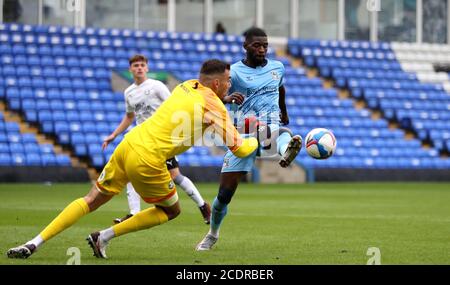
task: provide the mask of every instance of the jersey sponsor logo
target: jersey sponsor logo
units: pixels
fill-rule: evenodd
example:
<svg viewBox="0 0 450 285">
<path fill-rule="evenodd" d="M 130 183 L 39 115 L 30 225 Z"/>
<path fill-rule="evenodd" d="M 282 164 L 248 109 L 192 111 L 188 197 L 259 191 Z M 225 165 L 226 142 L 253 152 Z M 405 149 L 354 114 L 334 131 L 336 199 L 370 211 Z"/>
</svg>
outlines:
<svg viewBox="0 0 450 285">
<path fill-rule="evenodd" d="M 253 78 L 251 76 L 247 76 L 246 79 L 248 81 L 253 81 Z"/>
<path fill-rule="evenodd" d="M 267 93 L 271 93 L 278 92 L 278 86 L 276 85 L 268 85 L 270 86 L 265 86 L 261 88 L 252 88 L 247 91 L 248 96 L 257 95 Z"/>
<path fill-rule="evenodd" d="M 146 118 L 148 118 L 150 116 L 153 109 L 151 105 L 146 104 L 145 102 L 140 102 L 142 103 L 137 103 L 135 106 L 135 113 L 142 113 L 142 115 Z"/>
</svg>

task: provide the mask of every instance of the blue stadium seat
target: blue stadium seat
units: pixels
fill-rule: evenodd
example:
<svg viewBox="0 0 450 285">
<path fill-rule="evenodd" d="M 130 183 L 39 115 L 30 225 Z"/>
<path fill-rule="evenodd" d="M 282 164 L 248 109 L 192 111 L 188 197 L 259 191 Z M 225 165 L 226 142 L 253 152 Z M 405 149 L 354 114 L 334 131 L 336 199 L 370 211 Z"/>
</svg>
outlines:
<svg viewBox="0 0 450 285">
<path fill-rule="evenodd" d="M 20 127 L 18 123 L 14 122 L 5 122 L 5 130 L 9 133 L 19 133 L 20 129 Z"/>
<path fill-rule="evenodd" d="M 92 67 L 95 68 L 105 68 L 107 65 L 106 61 L 101 58 L 95 58 L 92 62 Z"/>
<path fill-rule="evenodd" d="M 64 111 L 64 101 L 62 100 L 56 99 L 52 99 L 51 101 L 50 99 L 49 105 L 51 110 L 55 111 L 55 112 L 57 116 L 56 118 L 65 120 L 65 118 L 64 114 L 61 114 L 62 111 Z M 56 120 L 55 117 L 54 117 L 54 120 Z M 53 114 L 54 116 L 55 116 L 55 114 Z"/>
<path fill-rule="evenodd" d="M 41 157 L 39 153 L 27 153 L 26 156 L 26 165 L 31 166 L 41 166 Z"/>
<path fill-rule="evenodd" d="M 57 99 L 61 98 L 65 103 L 63 104 L 65 108 L 66 106 L 66 102 L 70 101 L 74 99 L 75 99 L 75 93 L 70 89 L 64 89 L 59 92 L 58 93 L 55 97 L 55 99 Z M 50 100 L 50 95 L 49 98 Z M 59 97 L 56 97 L 57 96 Z"/>
<path fill-rule="evenodd" d="M 90 122 L 94 120 L 93 114 L 89 111 L 81 111 L 80 114 L 79 119 L 80 117 L 80 121 L 84 123 L 85 122 Z"/>
<path fill-rule="evenodd" d="M 110 128 L 108 123 L 104 122 L 101 122 L 96 124 L 96 132 L 99 133 L 107 133 L 111 132 Z"/>
<path fill-rule="evenodd" d="M 16 71 L 16 75 L 19 77 L 26 77 L 31 75 L 30 70 L 27 66 L 18 66 L 15 71 Z"/>
<path fill-rule="evenodd" d="M 60 110 L 62 111 L 54 111 L 52 115 L 52 120 L 56 122 L 64 121 L 65 123 L 66 119 L 66 113 L 63 111 L 62 110 L 62 108 L 58 109 L 52 108 L 54 110 Z M 58 105 L 61 106 L 62 106 L 62 104 Z M 55 130 L 56 131 L 57 131 L 56 127 Z"/>
<path fill-rule="evenodd" d="M 6 43 L 2 43 L 1 45 L 0 43 L 0 54 L 10 54 L 12 53 L 12 49 L 10 44 Z"/>
<path fill-rule="evenodd" d="M 85 87 L 84 81 L 78 78 L 75 78 L 77 79 L 72 80 L 72 88 L 76 90 L 79 89 L 84 89 Z"/>
<path fill-rule="evenodd" d="M 21 134 L 21 141 L 25 144 L 31 143 L 33 144 L 37 144 L 37 140 L 36 136 L 32 133 L 25 133 Z"/>
<path fill-rule="evenodd" d="M 75 146 L 78 145 L 84 145 L 86 143 L 85 139 L 85 135 L 83 133 L 79 132 L 75 133 L 72 133 L 70 138 L 71 144 Z"/>
<path fill-rule="evenodd" d="M 61 133 L 68 133 L 70 131 L 69 124 L 65 121 L 56 121 L 54 124 L 54 126 L 53 131 L 58 134 Z"/>
<path fill-rule="evenodd" d="M 59 87 L 60 89 L 64 89 L 64 88 L 68 89 L 72 88 L 71 80 L 68 78 L 60 78 L 59 81 Z"/>
<path fill-rule="evenodd" d="M 68 121 L 72 123 L 78 123 L 78 121 L 80 121 L 79 113 L 76 111 L 66 111 L 66 117 L 67 121 Z"/>
<path fill-rule="evenodd" d="M 94 144 L 87 144 L 87 151 L 88 153 L 91 157 L 95 155 L 102 155 L 102 151 L 103 152 L 100 144 L 96 143 Z"/>
<path fill-rule="evenodd" d="M 4 76 L 15 76 L 16 74 L 16 69 L 15 67 L 10 65 L 6 65 L 5 67 L 4 65 L 2 72 Z"/>
<path fill-rule="evenodd" d="M 81 110 L 85 111 L 89 111 L 90 109 L 91 103 L 89 101 L 85 100 L 79 100 L 77 103 L 77 109 L 81 111 Z M 83 95 L 86 95 L 84 92 Z M 79 97 L 78 99 L 80 99 Z"/>
<path fill-rule="evenodd" d="M 103 167 L 105 163 L 105 159 L 103 155 L 102 154 L 99 154 L 91 156 L 91 158 L 93 166 L 98 168 Z"/>
<path fill-rule="evenodd" d="M 7 134 L 4 132 L 0 132 L 0 143 L 8 143 L 9 141 Z"/>
<path fill-rule="evenodd" d="M 23 144 L 21 143 L 10 143 L 9 148 L 10 148 L 10 152 L 12 153 L 23 154 L 25 153 L 25 149 Z"/>
<path fill-rule="evenodd" d="M 50 120 L 46 121 L 40 121 L 42 131 L 47 134 L 52 134 L 54 131 L 54 125 L 52 121 Z"/>
<path fill-rule="evenodd" d="M 63 47 L 63 46 L 58 45 L 54 45 L 53 47 L 52 45 L 51 51 L 51 55 L 54 56 L 63 56 L 65 55 L 65 51 Z"/>
<path fill-rule="evenodd" d="M 52 144 L 40 144 L 39 145 L 38 144 L 39 150 L 41 154 L 41 156 L 45 154 L 54 154 L 54 149 Z"/>
<path fill-rule="evenodd" d="M 87 148 L 85 144 L 78 144 L 74 145 L 74 151 L 77 156 L 83 157 L 87 155 L 88 154 L 87 152 Z"/>
<path fill-rule="evenodd" d="M 34 93 L 32 88 L 21 88 L 20 91 L 20 97 L 22 100 L 27 99 L 33 99 L 34 97 Z"/>
<path fill-rule="evenodd" d="M 46 153 L 41 155 L 41 162 L 42 166 L 53 166 L 57 165 L 56 156 L 54 154 L 50 154 Z"/>
<path fill-rule="evenodd" d="M 12 164 L 12 158 L 8 152 L 8 154 L 4 153 L 0 153 L 0 166 L 11 166 Z"/>
<path fill-rule="evenodd" d="M 11 155 L 11 159 L 12 165 L 18 166 L 22 166 L 26 165 L 26 158 L 24 154 L 22 153 L 12 153 Z"/>
<path fill-rule="evenodd" d="M 14 64 L 17 65 L 26 65 L 27 63 L 27 57 L 23 55 L 16 55 L 13 60 L 14 60 Z"/>
<path fill-rule="evenodd" d="M 45 87 L 48 89 L 53 88 L 57 88 L 59 87 L 58 82 L 59 81 L 55 78 L 46 78 L 45 81 Z"/>
<path fill-rule="evenodd" d="M 56 164 L 60 166 L 71 166 L 71 161 L 69 156 L 62 154 L 57 154 L 56 157 Z"/>
<path fill-rule="evenodd" d="M 94 129 L 92 133 L 87 133 L 84 138 L 87 145 L 100 145 L 102 142 L 102 138 L 98 136 L 98 134 L 93 132 L 95 132 L 95 126 Z"/>
<path fill-rule="evenodd" d="M 46 66 L 55 66 L 55 62 L 53 58 L 54 57 L 48 56 L 43 56 L 41 59 L 41 66 L 45 67 Z"/>
<path fill-rule="evenodd" d="M 4 142 L 0 142 L 0 154 L 9 154 L 10 152 L 9 144 Z"/>
<path fill-rule="evenodd" d="M 15 87 L 11 87 L 7 89 L 6 94 L 6 98 L 9 99 L 19 99 L 20 97 L 20 93 L 19 88 Z"/>
</svg>

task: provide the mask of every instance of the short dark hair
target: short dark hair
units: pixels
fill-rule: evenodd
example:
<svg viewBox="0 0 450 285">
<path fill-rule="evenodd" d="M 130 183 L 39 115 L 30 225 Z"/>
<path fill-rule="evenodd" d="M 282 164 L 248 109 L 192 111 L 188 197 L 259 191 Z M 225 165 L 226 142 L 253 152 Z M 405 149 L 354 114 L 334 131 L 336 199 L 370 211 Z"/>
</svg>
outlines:
<svg viewBox="0 0 450 285">
<path fill-rule="evenodd" d="M 226 62 L 216 59 L 212 59 L 205 61 L 202 65 L 202 66 L 199 74 L 206 75 L 221 74 L 225 72 L 225 70 L 230 70 L 230 64 Z"/>
<path fill-rule="evenodd" d="M 135 62 L 143 61 L 144 62 L 148 63 L 148 61 L 147 57 L 141 54 L 136 54 L 132 56 L 129 60 L 129 64 L 130 66 Z"/>
<path fill-rule="evenodd" d="M 251 38 L 256 36 L 257 37 L 267 37 L 267 36 L 266 32 L 262 29 L 257 27 L 251 27 L 244 33 L 245 41 L 247 41 L 251 40 Z"/>
</svg>

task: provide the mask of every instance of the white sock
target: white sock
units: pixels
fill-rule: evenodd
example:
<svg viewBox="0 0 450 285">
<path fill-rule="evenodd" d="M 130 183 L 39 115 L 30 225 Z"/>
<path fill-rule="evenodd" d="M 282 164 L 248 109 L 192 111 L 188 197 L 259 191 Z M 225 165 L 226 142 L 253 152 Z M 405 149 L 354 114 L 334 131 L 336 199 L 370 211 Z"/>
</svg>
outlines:
<svg viewBox="0 0 450 285">
<path fill-rule="evenodd" d="M 215 230 L 214 230 L 210 228 L 209 232 L 207 233 L 209 234 L 215 237 L 215 238 L 219 238 L 219 234 L 220 228 L 218 228 Z"/>
<path fill-rule="evenodd" d="M 286 133 L 282 133 L 276 140 L 277 144 L 277 150 L 279 155 L 282 156 L 284 155 L 288 147 L 290 141 L 292 137 L 291 136 L 289 133 L 285 132 Z"/>
<path fill-rule="evenodd" d="M 198 190 L 190 179 L 181 174 L 176 177 L 175 177 L 174 181 L 177 185 L 181 187 L 184 192 L 200 207 L 204 205 L 205 203 L 201 195 Z"/>
<path fill-rule="evenodd" d="M 33 239 L 27 242 L 26 244 L 34 244 L 36 247 L 37 248 L 41 246 L 44 242 L 44 241 L 41 236 L 40 234 L 38 235 Z"/>
<path fill-rule="evenodd" d="M 100 236 L 104 241 L 108 241 L 112 239 L 114 236 L 115 238 L 115 234 L 112 227 L 109 228 L 101 231 L 100 232 Z"/>
<path fill-rule="evenodd" d="M 139 194 L 135 191 L 131 183 L 128 183 L 127 186 L 127 194 L 128 202 L 131 214 L 134 215 L 141 211 L 140 198 Z"/>
</svg>

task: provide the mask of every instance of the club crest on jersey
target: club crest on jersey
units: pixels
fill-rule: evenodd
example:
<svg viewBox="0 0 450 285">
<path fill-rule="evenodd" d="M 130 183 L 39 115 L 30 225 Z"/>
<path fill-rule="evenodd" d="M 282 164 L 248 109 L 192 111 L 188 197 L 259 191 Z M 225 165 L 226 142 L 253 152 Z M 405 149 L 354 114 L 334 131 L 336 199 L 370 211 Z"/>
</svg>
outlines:
<svg viewBox="0 0 450 285">
<path fill-rule="evenodd" d="M 105 170 L 103 170 L 98 178 L 99 179 L 96 181 L 101 182 L 104 180 L 106 172 L 105 174 Z"/>
<path fill-rule="evenodd" d="M 173 189 L 175 186 L 174 182 L 171 180 L 168 185 L 168 187 L 169 189 Z"/>
<path fill-rule="evenodd" d="M 271 74 L 273 79 L 275 80 L 279 80 L 280 79 L 278 73 L 276 71 L 272 71 Z"/>
</svg>

